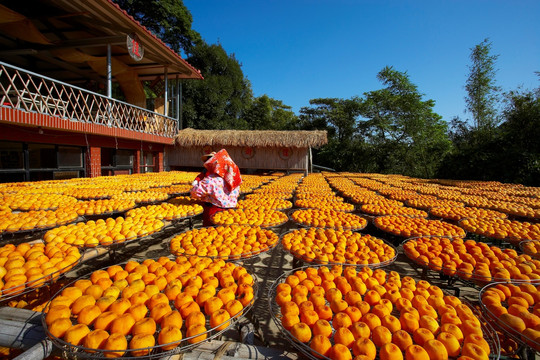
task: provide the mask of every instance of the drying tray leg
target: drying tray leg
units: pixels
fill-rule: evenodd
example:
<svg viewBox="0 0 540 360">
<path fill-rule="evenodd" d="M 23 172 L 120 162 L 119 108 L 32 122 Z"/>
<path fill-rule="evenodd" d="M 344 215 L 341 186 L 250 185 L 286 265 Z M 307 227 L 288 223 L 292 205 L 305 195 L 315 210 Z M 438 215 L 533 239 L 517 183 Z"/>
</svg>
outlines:
<svg viewBox="0 0 540 360">
<path fill-rule="evenodd" d="M 292 263 L 292 265 L 293 269 L 298 268 L 304 266 L 303 261 L 294 257 Z"/>
<path fill-rule="evenodd" d="M 536 358 L 535 351 L 531 348 L 529 346 L 521 345 L 516 352 L 519 357 L 519 359 L 524 360 L 535 360 Z"/>
</svg>

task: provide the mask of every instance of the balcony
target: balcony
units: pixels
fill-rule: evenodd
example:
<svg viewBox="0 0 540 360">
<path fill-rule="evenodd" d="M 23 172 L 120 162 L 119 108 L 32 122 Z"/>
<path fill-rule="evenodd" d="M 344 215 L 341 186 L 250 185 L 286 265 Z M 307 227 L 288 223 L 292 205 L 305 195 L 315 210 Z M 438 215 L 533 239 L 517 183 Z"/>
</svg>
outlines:
<svg viewBox="0 0 540 360">
<path fill-rule="evenodd" d="M 130 138 L 143 138 L 165 143 L 177 136 L 178 124 L 176 119 L 139 107 L 120 101 L 62 82 L 46 77 L 0 62 L 0 108 L 5 108 L 53 117 L 57 121 L 51 122 L 51 127 L 62 130 L 111 135 Z M 11 119 L 3 117 L 3 121 L 12 121 Z"/>
</svg>

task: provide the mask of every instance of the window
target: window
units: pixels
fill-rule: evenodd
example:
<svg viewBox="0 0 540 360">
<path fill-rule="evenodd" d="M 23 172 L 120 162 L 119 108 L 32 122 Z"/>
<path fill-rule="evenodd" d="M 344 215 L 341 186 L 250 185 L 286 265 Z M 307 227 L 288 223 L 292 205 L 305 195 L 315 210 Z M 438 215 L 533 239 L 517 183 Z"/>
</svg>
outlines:
<svg viewBox="0 0 540 360">
<path fill-rule="evenodd" d="M 65 179 L 85 176 L 84 161 L 84 148 L 82 147 L 57 145 L 53 144 L 43 144 L 0 141 L 0 182 L 8 182 L 31 181 L 61 179 Z"/>
<path fill-rule="evenodd" d="M 141 156 L 140 169 L 141 173 L 154 172 L 154 153 L 152 152 L 141 152 Z"/>
<path fill-rule="evenodd" d="M 116 165 L 122 166 L 132 166 L 133 164 L 133 151 L 129 150 L 117 150 L 116 155 Z"/>
<path fill-rule="evenodd" d="M 63 168 L 82 167 L 83 162 L 82 157 L 82 149 L 79 147 L 74 147 L 58 146 L 58 160 L 59 168 Z"/>
<path fill-rule="evenodd" d="M 8 173 L 0 173 L 0 181 L 1 183 L 14 182 L 21 182 L 25 181 L 25 174 L 24 172 L 16 173 L 10 172 L 6 172 Z"/>
<path fill-rule="evenodd" d="M 23 143 L 7 142 L 0 141 L 0 169 L 24 169 L 23 152 Z"/>
<path fill-rule="evenodd" d="M 102 168 L 105 167 L 113 167 L 114 165 L 114 150 L 116 149 L 108 148 L 101 148 L 101 164 Z"/>
<path fill-rule="evenodd" d="M 56 168 L 57 168 L 57 162 L 56 149 L 55 145 L 43 144 L 28 144 L 29 161 L 29 165 L 30 169 Z"/>
<path fill-rule="evenodd" d="M 128 174 L 132 173 L 133 169 L 134 151 L 130 150 L 110 148 L 101 148 L 101 172 L 102 176 L 108 176 L 120 174 Z"/>
</svg>

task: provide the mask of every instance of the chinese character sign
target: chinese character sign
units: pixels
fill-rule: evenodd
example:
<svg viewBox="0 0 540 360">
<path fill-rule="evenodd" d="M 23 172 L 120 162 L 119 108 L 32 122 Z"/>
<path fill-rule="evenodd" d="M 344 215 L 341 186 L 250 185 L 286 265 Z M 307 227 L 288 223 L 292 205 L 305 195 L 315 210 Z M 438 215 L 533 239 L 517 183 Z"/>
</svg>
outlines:
<svg viewBox="0 0 540 360">
<path fill-rule="evenodd" d="M 132 33 L 127 35 L 127 40 L 126 40 L 128 51 L 130 55 L 134 60 L 139 61 L 143 59 L 144 53 L 144 48 L 142 44 L 140 42 L 138 37 L 136 33 Z"/>
</svg>

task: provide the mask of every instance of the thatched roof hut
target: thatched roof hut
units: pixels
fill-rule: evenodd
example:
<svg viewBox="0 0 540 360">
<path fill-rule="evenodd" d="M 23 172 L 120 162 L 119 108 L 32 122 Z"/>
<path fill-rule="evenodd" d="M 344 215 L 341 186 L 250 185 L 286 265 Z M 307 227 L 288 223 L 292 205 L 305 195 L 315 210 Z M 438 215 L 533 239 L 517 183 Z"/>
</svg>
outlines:
<svg viewBox="0 0 540 360">
<path fill-rule="evenodd" d="M 169 150 L 166 157 L 167 165 L 172 168 L 181 167 L 201 167 L 201 154 L 225 148 L 241 169 L 265 169 L 301 171 L 308 172 L 311 164 L 311 148 L 318 148 L 328 143 L 326 131 L 299 131 L 247 130 L 199 130 L 189 128 L 180 130 L 175 140 L 175 147 Z"/>
<path fill-rule="evenodd" d="M 323 145 L 327 144 L 327 131 L 285 131 L 263 130 L 199 130 L 188 128 L 180 131 L 176 137 L 176 142 L 179 146 L 188 147 L 204 146 L 208 145 L 213 146 L 231 146 L 270 147 L 317 148 Z"/>
</svg>

